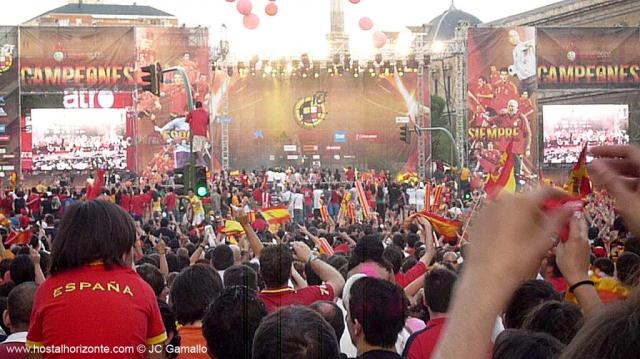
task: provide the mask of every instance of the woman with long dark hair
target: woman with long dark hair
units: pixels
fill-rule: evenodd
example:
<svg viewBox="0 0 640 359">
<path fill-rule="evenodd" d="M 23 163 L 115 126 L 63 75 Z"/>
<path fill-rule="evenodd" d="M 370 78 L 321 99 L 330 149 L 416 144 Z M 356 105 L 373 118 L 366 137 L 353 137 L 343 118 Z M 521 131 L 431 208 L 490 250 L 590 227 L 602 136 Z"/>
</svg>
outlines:
<svg viewBox="0 0 640 359">
<path fill-rule="evenodd" d="M 116 204 L 100 200 L 92 200 L 76 204 L 67 209 L 58 233 L 52 244 L 50 276 L 38 289 L 34 302 L 27 342 L 27 346 L 35 353 L 32 357 L 56 358 L 67 357 L 69 353 L 51 354 L 49 348 L 84 348 L 101 346 L 106 350 L 92 351 L 81 357 L 112 358 L 160 358 L 162 354 L 161 346 L 167 338 L 158 305 L 153 291 L 132 268 L 134 244 L 136 240 L 136 231 L 132 218 Z M 113 354 L 117 347 L 121 352 Z"/>
</svg>

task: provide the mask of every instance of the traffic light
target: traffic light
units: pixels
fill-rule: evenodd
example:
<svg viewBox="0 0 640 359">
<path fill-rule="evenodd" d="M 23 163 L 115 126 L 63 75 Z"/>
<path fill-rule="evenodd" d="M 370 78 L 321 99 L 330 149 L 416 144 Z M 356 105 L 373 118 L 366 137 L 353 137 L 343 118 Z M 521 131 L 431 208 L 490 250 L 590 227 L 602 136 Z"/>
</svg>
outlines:
<svg viewBox="0 0 640 359">
<path fill-rule="evenodd" d="M 403 124 L 405 125 L 401 125 L 400 130 L 400 140 L 406 143 L 406 144 L 410 144 L 411 142 L 411 129 L 407 126 L 409 125 Z"/>
<path fill-rule="evenodd" d="M 141 70 L 143 73 L 142 80 L 144 83 L 142 87 L 143 91 L 148 91 L 157 96 L 160 96 L 160 85 L 163 79 L 162 74 L 162 69 L 159 63 L 154 64 L 142 67 Z"/>
<path fill-rule="evenodd" d="M 207 171 L 206 167 L 197 167 L 195 172 L 194 189 L 195 194 L 200 197 L 207 197 L 209 194 L 209 190 L 207 180 Z"/>
</svg>

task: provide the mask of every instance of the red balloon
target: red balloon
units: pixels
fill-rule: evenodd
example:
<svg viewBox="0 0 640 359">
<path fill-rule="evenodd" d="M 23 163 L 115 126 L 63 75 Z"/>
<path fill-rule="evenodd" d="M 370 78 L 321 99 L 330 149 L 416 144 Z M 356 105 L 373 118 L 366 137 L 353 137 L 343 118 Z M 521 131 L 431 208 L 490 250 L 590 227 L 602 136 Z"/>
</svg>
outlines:
<svg viewBox="0 0 640 359">
<path fill-rule="evenodd" d="M 373 39 L 374 45 L 376 48 L 380 48 L 384 47 L 387 41 L 387 35 L 382 32 L 378 31 L 373 34 Z"/>
<path fill-rule="evenodd" d="M 373 21 L 368 17 L 362 17 L 359 21 L 359 25 L 361 29 L 367 31 L 372 29 L 373 27 Z"/>
<path fill-rule="evenodd" d="M 251 14 L 252 8 L 253 6 L 250 0 L 239 0 L 237 3 L 237 8 L 238 12 L 244 15 L 248 15 Z"/>
<path fill-rule="evenodd" d="M 270 3 L 266 5 L 265 11 L 267 15 L 271 16 L 275 16 L 276 15 L 278 11 L 278 7 L 274 2 L 270 2 Z"/>
<path fill-rule="evenodd" d="M 225 0 L 228 2 L 235 2 L 235 0 Z"/>
<path fill-rule="evenodd" d="M 349 0 L 352 4 L 356 4 L 360 3 L 361 0 Z"/>
<path fill-rule="evenodd" d="M 251 30 L 255 29 L 259 26 L 260 20 L 258 16 L 252 13 L 248 15 L 245 15 L 243 19 L 243 23 L 246 28 Z"/>
</svg>

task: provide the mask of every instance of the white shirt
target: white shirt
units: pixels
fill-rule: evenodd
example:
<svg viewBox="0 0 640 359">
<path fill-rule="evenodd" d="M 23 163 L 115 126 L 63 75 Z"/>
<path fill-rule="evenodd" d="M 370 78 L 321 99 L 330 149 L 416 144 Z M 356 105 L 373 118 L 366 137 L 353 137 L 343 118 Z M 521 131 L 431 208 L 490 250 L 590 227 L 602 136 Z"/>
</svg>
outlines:
<svg viewBox="0 0 640 359">
<path fill-rule="evenodd" d="M 284 204 L 288 204 L 290 201 L 292 197 L 292 192 L 287 190 L 281 194 L 281 199 Z"/>
<path fill-rule="evenodd" d="M 416 189 L 414 188 L 408 188 L 406 191 L 407 194 L 409 198 L 409 205 L 416 205 Z"/>
<path fill-rule="evenodd" d="M 526 42 L 521 42 L 513 48 L 513 62 L 514 60 L 513 68 L 514 72 L 520 80 L 524 80 L 531 77 L 536 75 L 536 61 L 535 48 L 530 44 Z"/>
<path fill-rule="evenodd" d="M 322 189 L 315 189 L 313 192 L 313 203 L 314 209 L 320 209 L 321 207 L 321 198 L 324 192 Z"/>
<path fill-rule="evenodd" d="M 292 201 L 294 210 L 303 210 L 304 206 L 304 196 L 300 193 L 294 193 L 292 196 Z"/>
<path fill-rule="evenodd" d="M 415 191 L 416 201 L 416 207 L 418 210 L 422 210 L 424 208 L 425 202 L 424 204 L 425 200 L 426 192 L 424 188 L 419 188 Z"/>
<path fill-rule="evenodd" d="M 20 332 L 14 333 L 8 336 L 3 343 L 26 343 L 27 337 L 28 332 L 24 331 L 26 332 Z"/>
<path fill-rule="evenodd" d="M 275 172 L 271 171 L 267 171 L 266 176 L 267 174 L 267 182 L 274 182 L 275 176 Z"/>
</svg>

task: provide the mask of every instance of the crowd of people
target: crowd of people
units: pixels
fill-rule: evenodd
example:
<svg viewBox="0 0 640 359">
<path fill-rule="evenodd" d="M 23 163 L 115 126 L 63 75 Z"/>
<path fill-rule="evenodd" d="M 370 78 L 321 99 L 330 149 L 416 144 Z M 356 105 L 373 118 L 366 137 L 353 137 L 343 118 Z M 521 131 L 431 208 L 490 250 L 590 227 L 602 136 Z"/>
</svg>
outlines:
<svg viewBox="0 0 640 359">
<path fill-rule="evenodd" d="M 439 171 L 428 182 L 393 177 L 384 171 L 278 169 L 212 174 L 207 195 L 199 198 L 191 189 L 183 193 L 168 177 L 124 182 L 102 170 L 81 189 L 68 182 L 38 184 L 32 188 L 5 188 L 0 195 L 0 231 L 4 245 L 0 247 L 0 308 L 2 312 L 0 358 L 15 358 L 29 357 L 59 358 L 71 356 L 54 349 L 103 346 L 102 352 L 85 352 L 78 357 L 121 358 L 431 358 L 633 358 L 640 352 L 637 284 L 640 270 L 640 213 L 637 191 L 640 169 L 640 148 L 628 146 L 592 147 L 591 175 L 598 190 L 579 201 L 567 201 L 567 193 L 548 187 L 517 195 L 503 194 L 491 201 L 471 185 L 468 174 Z M 454 235 L 442 229 L 442 223 L 458 223 Z M 116 346 L 143 350 L 115 353 Z M 266 213 L 274 208 L 280 211 L 276 221 Z"/>
</svg>

